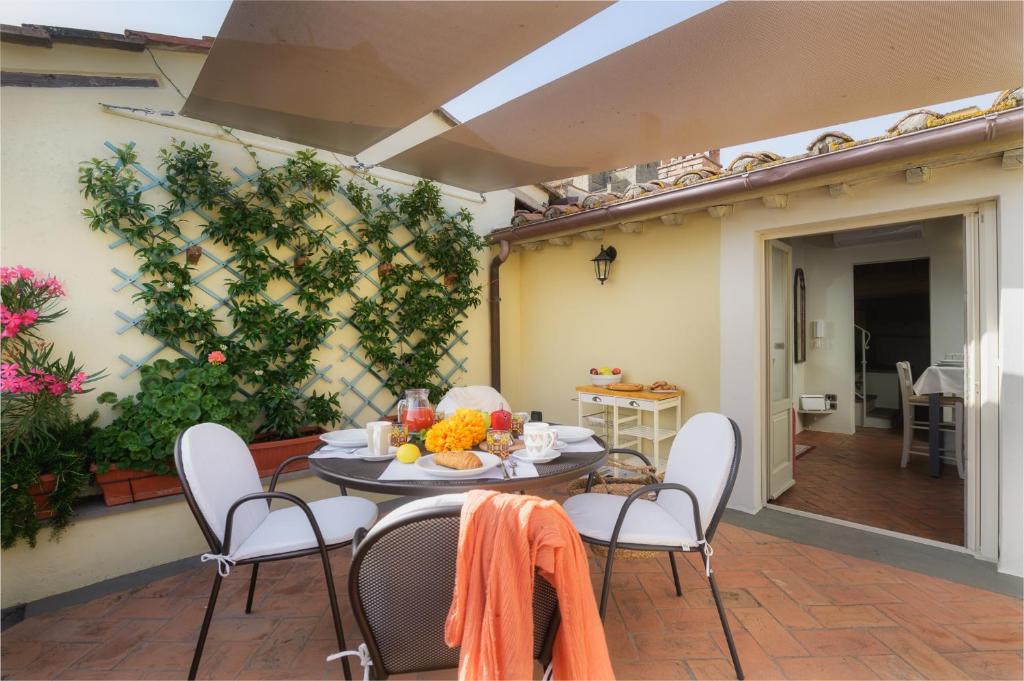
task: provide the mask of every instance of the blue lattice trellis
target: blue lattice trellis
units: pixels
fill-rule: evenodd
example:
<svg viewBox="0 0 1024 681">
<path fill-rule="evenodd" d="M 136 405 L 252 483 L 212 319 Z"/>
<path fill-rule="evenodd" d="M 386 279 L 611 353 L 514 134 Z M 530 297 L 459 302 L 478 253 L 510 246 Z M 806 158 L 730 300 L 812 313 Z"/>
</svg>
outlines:
<svg viewBox="0 0 1024 681">
<path fill-rule="evenodd" d="M 333 361 L 320 360 L 314 376 L 300 389 L 305 396 L 317 383 L 335 384 L 331 389 L 341 394 L 345 425 L 358 425 L 391 413 L 398 401 L 385 387 L 383 378 L 370 364 L 360 350 L 359 341 L 347 308 L 334 311 L 341 323 L 321 344 L 321 350 L 333 354 Z M 225 307 L 228 300 L 213 283 L 215 275 L 223 275 L 226 281 L 240 276 L 232 265 L 234 257 L 204 247 L 203 258 L 213 264 L 192 277 L 191 286 L 209 298 L 208 309 L 215 312 Z M 361 219 L 340 188 L 327 202 L 324 218 L 332 229 L 332 248 L 343 239 L 360 244 L 361 239 L 355 229 Z M 445 346 L 442 363 L 434 372 L 441 382 L 454 382 L 466 369 L 467 331 L 463 329 Z M 210 216 L 197 206 L 190 206 L 169 217 L 191 224 L 190 216 L 196 217 L 191 238 L 185 229 L 174 239 L 179 256 L 191 246 L 202 245 L 208 241 L 200 226 L 210 220 Z M 124 379 L 162 354 L 171 353 L 195 359 L 187 350 L 167 344 L 149 336 L 154 342 L 153 348 L 137 357 L 121 353 L 118 358 L 126 365 L 119 375 Z M 360 295 L 374 300 L 380 296 L 374 253 L 360 261 L 353 288 L 360 290 Z M 423 262 L 412 246 L 413 236 L 403 228 L 389 237 L 399 257 L 423 270 Z M 143 181 L 137 191 L 141 194 L 166 190 L 165 179 L 136 161 L 132 167 Z M 127 272 L 115 266 L 111 271 L 120 279 L 113 287 L 114 291 L 143 290 L 140 271 Z M 114 315 L 123 323 L 116 329 L 119 335 L 136 330 L 144 315 L 117 310 Z M 269 302 L 285 306 L 299 291 L 293 283 L 287 290 L 276 296 L 261 294 Z M 235 167 L 236 180 L 231 187 L 236 190 L 251 184 L 257 175 Z M 128 245 L 124 236 L 119 234 L 108 248 L 115 249 Z M 113 152 L 118 148 L 108 140 L 104 145 Z M 346 211 L 356 214 L 348 221 L 342 216 Z"/>
</svg>

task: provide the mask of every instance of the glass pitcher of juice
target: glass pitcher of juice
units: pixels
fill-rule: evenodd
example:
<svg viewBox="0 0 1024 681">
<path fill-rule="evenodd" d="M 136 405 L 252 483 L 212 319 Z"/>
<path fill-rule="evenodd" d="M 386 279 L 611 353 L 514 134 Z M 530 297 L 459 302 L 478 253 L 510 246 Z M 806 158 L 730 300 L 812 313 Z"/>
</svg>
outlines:
<svg viewBox="0 0 1024 681">
<path fill-rule="evenodd" d="M 410 389 L 405 392 L 406 397 L 400 400 L 398 404 L 398 422 L 405 424 L 409 433 L 419 432 L 431 427 L 434 422 L 434 412 L 429 400 L 428 389 Z"/>
</svg>

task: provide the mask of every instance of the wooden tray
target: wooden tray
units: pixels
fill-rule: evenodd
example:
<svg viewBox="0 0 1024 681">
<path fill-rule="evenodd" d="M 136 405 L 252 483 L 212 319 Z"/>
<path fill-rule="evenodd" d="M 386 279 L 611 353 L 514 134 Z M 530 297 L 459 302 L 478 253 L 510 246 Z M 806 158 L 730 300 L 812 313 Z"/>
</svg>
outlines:
<svg viewBox="0 0 1024 681">
<path fill-rule="evenodd" d="M 575 386 L 578 393 L 585 393 L 596 394 L 637 399 L 656 400 L 662 400 L 674 398 L 684 394 L 682 390 L 667 392 L 661 392 L 639 391 L 634 392 L 609 390 L 606 387 L 590 385 Z"/>
</svg>

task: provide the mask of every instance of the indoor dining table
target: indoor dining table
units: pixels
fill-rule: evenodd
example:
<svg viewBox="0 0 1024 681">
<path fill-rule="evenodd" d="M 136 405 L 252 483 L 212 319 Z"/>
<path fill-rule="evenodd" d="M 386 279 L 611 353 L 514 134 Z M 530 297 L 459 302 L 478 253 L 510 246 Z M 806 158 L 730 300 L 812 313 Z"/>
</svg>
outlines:
<svg viewBox="0 0 1024 681">
<path fill-rule="evenodd" d="M 530 463 L 536 470 L 537 476 L 516 475 L 510 466 L 508 478 L 469 478 L 395 479 L 380 479 L 392 461 L 368 461 L 356 458 L 322 457 L 314 453 L 309 460 L 309 469 L 320 479 L 338 485 L 344 495 L 348 488 L 392 495 L 421 497 L 452 493 L 462 493 L 475 488 L 508 492 L 519 492 L 567 482 L 594 472 L 605 462 L 608 448 L 600 437 L 594 436 L 587 441 L 569 444 L 559 457 L 548 463 Z"/>
<path fill-rule="evenodd" d="M 915 393 L 928 396 L 929 428 L 929 476 L 940 477 L 942 469 L 941 446 L 941 434 L 942 408 L 940 402 L 942 395 L 951 395 L 964 398 L 964 365 L 951 362 L 928 366 L 913 385 Z"/>
</svg>

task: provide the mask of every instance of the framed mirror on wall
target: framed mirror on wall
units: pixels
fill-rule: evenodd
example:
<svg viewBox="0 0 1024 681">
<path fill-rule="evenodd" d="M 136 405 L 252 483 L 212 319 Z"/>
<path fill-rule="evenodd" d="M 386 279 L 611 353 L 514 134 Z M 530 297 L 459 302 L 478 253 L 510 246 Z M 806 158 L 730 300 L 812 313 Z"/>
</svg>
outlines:
<svg viewBox="0 0 1024 681">
<path fill-rule="evenodd" d="M 794 273 L 794 285 L 793 297 L 794 313 L 793 317 L 794 323 L 794 363 L 803 363 L 806 359 L 806 287 L 804 273 L 802 268 L 797 268 Z"/>
</svg>

